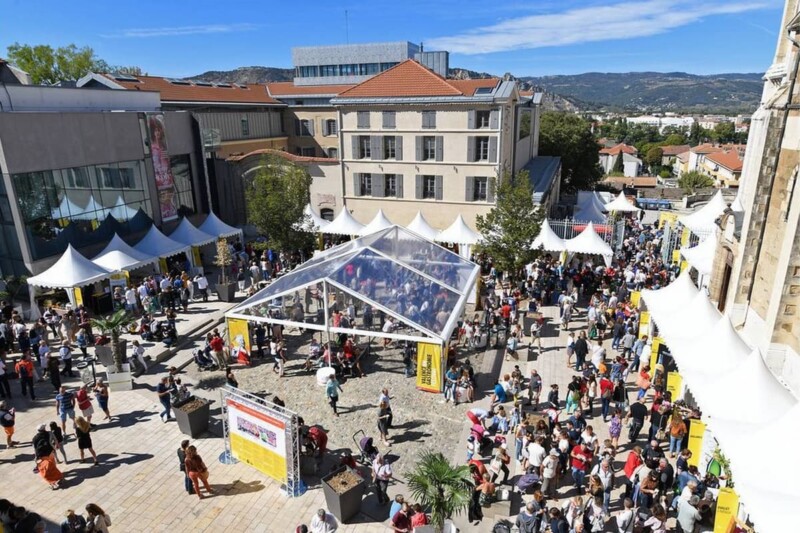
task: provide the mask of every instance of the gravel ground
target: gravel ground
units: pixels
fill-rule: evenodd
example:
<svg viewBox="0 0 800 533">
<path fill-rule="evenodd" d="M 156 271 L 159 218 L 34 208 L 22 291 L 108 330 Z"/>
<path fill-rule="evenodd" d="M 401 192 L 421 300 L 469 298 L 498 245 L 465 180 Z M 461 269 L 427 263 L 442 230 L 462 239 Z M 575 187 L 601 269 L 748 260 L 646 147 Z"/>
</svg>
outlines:
<svg viewBox="0 0 800 533">
<path fill-rule="evenodd" d="M 277 395 L 286 403 L 287 408 L 297 412 L 310 425 L 320 425 L 328 432 L 329 447 L 334 453 L 343 448 L 351 448 L 355 457 L 358 452 L 352 436 L 360 430 L 373 437 L 380 451 L 389 455 L 393 462 L 396 477 L 402 477 L 413 464 L 416 456 L 423 448 L 438 451 L 450 458 L 464 426 L 465 414 L 470 404 L 455 405 L 443 403 L 442 395 L 417 390 L 414 378 L 404 378 L 402 358 L 399 350 L 391 347 L 383 349 L 381 339 L 372 339 L 372 354 L 361 361 L 367 377 L 343 379 L 338 406 L 340 417 L 334 417 L 323 387 L 317 385 L 315 373 L 307 373 L 302 367 L 306 357 L 311 338 L 311 331 L 301 335 L 296 330 L 285 330 L 288 358 L 284 379 L 272 371 L 272 360 L 257 361 L 253 367 L 234 370 L 241 389 L 250 392 L 266 392 L 268 396 Z M 379 433 L 377 429 L 378 399 L 383 387 L 389 388 L 393 413 L 393 428 L 390 432 L 391 447 L 386 451 L 379 443 Z M 221 372 L 199 372 L 193 364 L 185 370 L 201 389 L 216 388 L 225 383 Z M 458 361 L 468 357 L 476 372 L 480 367 L 484 353 L 469 353 L 459 349 Z M 362 338 L 361 348 L 366 347 L 366 341 Z"/>
</svg>

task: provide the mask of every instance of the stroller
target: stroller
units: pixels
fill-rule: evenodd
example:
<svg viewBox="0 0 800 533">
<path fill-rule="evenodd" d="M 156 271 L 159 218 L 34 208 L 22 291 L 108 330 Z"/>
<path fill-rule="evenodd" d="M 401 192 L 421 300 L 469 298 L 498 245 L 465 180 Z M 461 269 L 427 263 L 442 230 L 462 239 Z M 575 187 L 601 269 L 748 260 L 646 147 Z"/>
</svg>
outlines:
<svg viewBox="0 0 800 533">
<path fill-rule="evenodd" d="M 203 349 L 197 347 L 192 353 L 194 361 L 200 371 L 209 371 L 218 369 L 218 365 L 207 355 Z"/>
<path fill-rule="evenodd" d="M 374 441 L 372 437 L 366 436 L 363 430 L 360 430 L 352 436 L 354 442 L 357 446 L 360 453 L 359 462 L 366 466 L 371 466 L 374 459 L 380 453 L 373 443 Z M 359 434 L 362 437 L 359 439 Z"/>
</svg>

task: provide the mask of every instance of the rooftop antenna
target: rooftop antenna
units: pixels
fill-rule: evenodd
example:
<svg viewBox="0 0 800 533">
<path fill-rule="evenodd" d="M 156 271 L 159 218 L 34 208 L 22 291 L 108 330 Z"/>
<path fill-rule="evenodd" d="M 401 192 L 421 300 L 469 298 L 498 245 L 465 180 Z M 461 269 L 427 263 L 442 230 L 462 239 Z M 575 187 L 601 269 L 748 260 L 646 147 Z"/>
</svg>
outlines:
<svg viewBox="0 0 800 533">
<path fill-rule="evenodd" d="M 349 25 L 348 10 L 345 10 L 345 15 L 346 35 L 346 43 L 349 44 Z"/>
</svg>

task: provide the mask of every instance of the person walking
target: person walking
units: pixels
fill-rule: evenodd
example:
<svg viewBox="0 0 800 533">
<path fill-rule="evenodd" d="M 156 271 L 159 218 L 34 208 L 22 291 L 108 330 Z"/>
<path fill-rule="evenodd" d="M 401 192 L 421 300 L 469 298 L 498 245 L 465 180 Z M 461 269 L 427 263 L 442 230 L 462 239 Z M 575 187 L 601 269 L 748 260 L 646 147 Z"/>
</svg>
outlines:
<svg viewBox="0 0 800 533">
<path fill-rule="evenodd" d="M 96 504 L 90 503 L 86 505 L 85 509 L 87 513 L 87 530 L 93 533 L 108 533 L 108 527 L 111 526 L 111 520 L 108 514 Z"/>
<path fill-rule="evenodd" d="M 224 369 L 228 367 L 228 362 L 224 352 L 224 341 L 220 335 L 214 335 L 208 341 L 209 345 L 215 356 L 218 362 L 220 369 Z"/>
<path fill-rule="evenodd" d="M 335 533 L 338 527 L 338 523 L 333 515 L 324 509 L 319 509 L 311 521 L 310 525 L 312 533 Z"/>
<path fill-rule="evenodd" d="M 375 485 L 376 493 L 379 504 L 388 504 L 390 499 L 387 493 L 389 482 L 393 476 L 393 472 L 390 463 L 386 461 L 383 455 L 377 453 L 372 465 L 372 480 Z"/>
<path fill-rule="evenodd" d="M 0 357 L 0 399 L 11 399 L 12 396 L 9 381 L 8 371 L 8 367 L 2 357 Z"/>
<path fill-rule="evenodd" d="M 188 475 L 186 468 L 185 462 L 186 458 L 186 450 L 190 444 L 190 440 L 183 440 L 180 445 L 177 451 L 177 454 L 179 462 L 179 470 L 183 473 L 184 477 L 184 488 L 189 495 L 194 494 L 194 490 L 192 482 Z"/>
<path fill-rule="evenodd" d="M 93 390 L 99 406 L 105 415 L 104 420 L 110 420 L 111 417 L 108 405 L 109 397 L 109 391 L 108 387 L 104 382 L 103 378 L 97 378 L 94 389 Z"/>
<path fill-rule="evenodd" d="M 85 459 L 84 454 L 87 449 L 93 458 L 95 466 L 98 464 L 97 456 L 94 450 L 91 435 L 91 427 L 88 421 L 80 415 L 75 421 L 75 430 L 82 463 Z"/>
<path fill-rule="evenodd" d="M 592 453 L 582 442 L 574 446 L 570 454 L 572 475 L 578 495 L 583 493 L 583 483 L 592 461 Z"/>
<path fill-rule="evenodd" d="M 669 427 L 669 451 L 672 458 L 675 458 L 677 453 L 681 452 L 683 440 L 687 432 L 687 427 L 678 409 L 674 410 Z"/>
<path fill-rule="evenodd" d="M 379 406 L 378 421 L 377 425 L 381 436 L 382 443 L 386 446 L 391 446 L 388 440 L 388 421 L 390 417 L 390 410 L 386 402 L 382 401 Z"/>
<path fill-rule="evenodd" d="M 9 449 L 20 443 L 13 440 L 13 436 L 15 431 L 15 415 L 16 413 L 14 408 L 8 408 L 5 401 L 0 401 L 0 426 L 2 426 L 6 437 L 6 449 Z"/>
<path fill-rule="evenodd" d="M 334 414 L 337 418 L 339 415 L 337 409 L 337 405 L 339 398 L 338 393 L 343 391 L 340 384 L 336 378 L 335 374 L 331 374 L 326 385 L 326 395 L 332 408 Z"/>
<path fill-rule="evenodd" d="M 215 494 L 208 482 L 208 470 L 201 457 L 198 453 L 195 446 L 190 445 L 185 448 L 185 459 L 184 463 L 186 472 L 192 483 L 195 492 L 201 500 L 205 497 L 200 492 L 200 482 L 202 482 L 205 489 L 209 494 Z"/>
<path fill-rule="evenodd" d="M 88 389 L 88 385 L 82 384 L 76 394 L 76 400 L 78 408 L 81 410 L 82 414 L 91 426 L 91 421 L 94 411 Z"/>
<path fill-rule="evenodd" d="M 626 417 L 626 421 L 630 420 L 630 427 L 628 435 L 628 439 L 632 443 L 636 441 L 643 426 L 648 413 L 648 409 L 644 404 L 644 398 L 637 398 L 637 400 L 632 404 Z"/>
<path fill-rule="evenodd" d="M 50 435 L 45 424 L 40 424 L 37 429 L 37 434 L 33 437 L 32 442 L 36 464 L 35 472 L 38 472 L 42 479 L 54 490 L 58 488 L 63 475 L 58 468 L 53 448 L 50 442 Z"/>
<path fill-rule="evenodd" d="M 164 409 L 159 415 L 165 424 L 168 420 L 173 419 L 171 415 L 171 409 L 170 398 L 172 391 L 169 381 L 169 377 L 163 377 L 157 387 L 156 391 L 159 401 Z"/>
<path fill-rule="evenodd" d="M 21 394 L 24 397 L 29 389 L 30 395 L 31 400 L 35 400 L 34 381 L 34 367 L 29 354 L 24 353 L 16 364 L 15 369 L 19 377 L 21 389 Z"/>
<path fill-rule="evenodd" d="M 54 450 L 54 453 L 56 457 L 56 461 L 58 462 L 57 452 L 61 452 L 65 465 L 68 461 L 63 443 L 64 441 L 64 435 L 61 429 L 55 421 L 49 423 L 50 435 L 50 443 Z"/>
<path fill-rule="evenodd" d="M 56 412 L 61 420 L 62 431 L 66 434 L 66 420 L 68 416 L 73 422 L 73 426 L 75 423 L 75 395 L 64 386 L 62 386 L 55 398 L 56 402 Z"/>
<path fill-rule="evenodd" d="M 59 350 L 59 356 L 64 366 L 63 370 L 61 372 L 61 376 L 74 377 L 72 370 L 72 350 L 69 340 L 64 340 L 60 349 Z"/>
<path fill-rule="evenodd" d="M 379 406 L 381 402 L 385 402 L 387 406 L 389 417 L 387 421 L 387 428 L 390 429 L 392 428 L 393 418 L 393 414 L 390 401 L 391 401 L 391 397 L 390 397 L 388 388 L 383 388 L 379 397 Z"/>
</svg>

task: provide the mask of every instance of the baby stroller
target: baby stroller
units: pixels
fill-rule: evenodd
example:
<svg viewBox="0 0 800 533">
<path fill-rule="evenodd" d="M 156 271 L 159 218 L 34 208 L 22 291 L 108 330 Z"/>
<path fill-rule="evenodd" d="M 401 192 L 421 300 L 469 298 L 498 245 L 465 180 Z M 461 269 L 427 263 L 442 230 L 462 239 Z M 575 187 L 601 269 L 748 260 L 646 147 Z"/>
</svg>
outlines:
<svg viewBox="0 0 800 533">
<path fill-rule="evenodd" d="M 352 437 L 360 452 L 359 462 L 366 466 L 371 466 L 374 459 L 380 453 L 373 443 L 374 441 L 372 437 L 366 436 L 363 430 L 359 430 Z M 360 434 L 362 438 L 358 438 Z"/>
<path fill-rule="evenodd" d="M 197 366 L 200 371 L 204 371 L 217 370 L 218 366 L 200 347 L 192 351 L 193 358 Z"/>
</svg>

